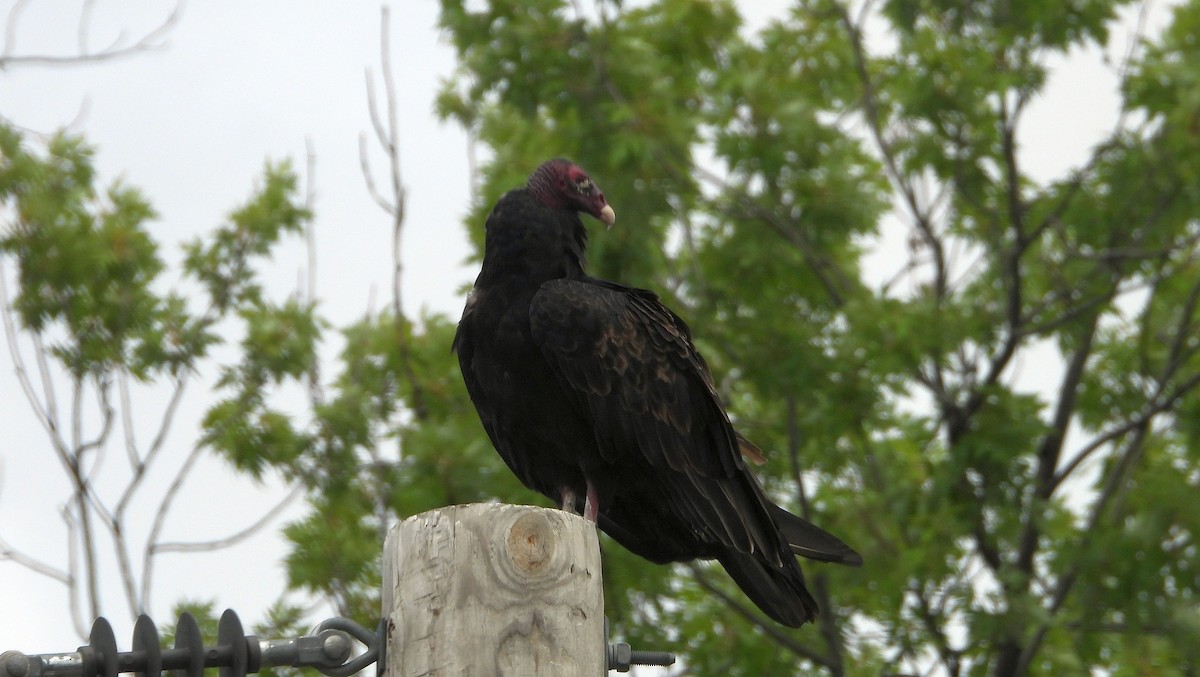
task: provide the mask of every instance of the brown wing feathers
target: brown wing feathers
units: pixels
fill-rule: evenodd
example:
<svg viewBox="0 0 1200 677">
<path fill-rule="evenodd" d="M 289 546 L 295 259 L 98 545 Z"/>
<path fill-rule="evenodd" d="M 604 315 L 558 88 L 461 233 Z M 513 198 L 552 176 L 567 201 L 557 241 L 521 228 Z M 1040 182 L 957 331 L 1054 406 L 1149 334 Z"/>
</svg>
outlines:
<svg viewBox="0 0 1200 677">
<path fill-rule="evenodd" d="M 686 327 L 647 292 L 594 285 L 586 281 L 557 280 L 542 285 L 531 306 L 531 325 L 535 341 L 563 376 L 564 387 L 577 393 L 594 425 L 604 458 L 612 463 L 645 463 L 661 469 L 661 491 L 694 531 L 707 532 L 714 540 L 743 551 L 760 551 L 779 566 L 782 545 L 765 500 L 757 486 L 745 475 L 738 440 L 719 405 L 704 363 L 690 342 Z M 591 351 L 586 340 L 566 350 L 558 337 L 564 334 L 579 335 L 583 329 L 592 331 Z"/>
</svg>

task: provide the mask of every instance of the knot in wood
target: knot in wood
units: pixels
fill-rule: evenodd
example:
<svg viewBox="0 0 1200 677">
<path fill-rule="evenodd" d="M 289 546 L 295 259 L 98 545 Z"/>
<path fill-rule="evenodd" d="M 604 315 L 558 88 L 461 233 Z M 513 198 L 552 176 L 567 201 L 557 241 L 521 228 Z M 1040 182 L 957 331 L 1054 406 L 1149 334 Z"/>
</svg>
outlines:
<svg viewBox="0 0 1200 677">
<path fill-rule="evenodd" d="M 509 531 L 507 539 L 507 548 L 510 559 L 517 570 L 528 576 L 544 575 L 547 567 L 551 565 L 555 555 L 556 545 L 556 533 L 555 526 L 545 515 L 538 513 L 526 513 L 515 521 Z"/>
</svg>

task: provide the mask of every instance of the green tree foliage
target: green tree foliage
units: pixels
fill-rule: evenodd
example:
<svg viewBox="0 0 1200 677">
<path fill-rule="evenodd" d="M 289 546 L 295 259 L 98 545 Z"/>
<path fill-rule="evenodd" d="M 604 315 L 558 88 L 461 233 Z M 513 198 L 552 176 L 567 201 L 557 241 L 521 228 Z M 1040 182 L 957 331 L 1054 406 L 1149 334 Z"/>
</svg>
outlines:
<svg viewBox="0 0 1200 677">
<path fill-rule="evenodd" d="M 895 0 L 862 7 L 828 0 L 800 0 L 785 15 L 751 34 L 730 2 L 575 3 L 443 0 L 442 23 L 461 57 L 459 70 L 440 96 L 440 113 L 469 127 L 492 153 L 469 227 L 477 239 L 488 206 L 546 156 L 565 154 L 590 169 L 621 216 L 614 231 L 593 236 L 593 272 L 664 293 L 689 321 L 717 373 L 738 425 L 773 457 L 760 473 L 776 497 L 861 548 L 868 564 L 861 570 L 808 566 L 824 615 L 816 627 L 787 634 L 769 626 L 711 568 L 647 569 L 608 546 L 609 609 L 621 633 L 678 649 L 695 674 L 883 674 L 937 667 L 949 674 L 1081 673 L 1102 668 L 1118 674 L 1189 674 L 1196 669 L 1198 567 L 1195 514 L 1200 333 L 1197 326 L 1200 139 L 1200 3 L 1182 3 L 1162 38 L 1139 47 L 1122 67 L 1122 120 L 1081 165 L 1050 181 L 1036 179 L 1021 154 L 1029 105 L 1046 89 L 1048 61 L 1086 46 L 1108 47 L 1121 2 L 1020 3 Z M 863 256 L 899 232 L 909 246 L 881 257 L 899 275 L 885 280 Z"/>
<path fill-rule="evenodd" d="M 16 380 L 70 482 L 71 493 L 63 512 L 68 529 L 69 568 L 62 572 L 38 557 L 23 556 L 26 565 L 67 585 L 76 628 L 82 635 L 90 617 L 100 616 L 101 561 L 113 554 L 124 600 L 132 616 L 148 605 L 155 558 L 162 550 L 162 519 L 199 452 L 166 453 L 168 433 L 186 385 L 210 358 L 214 347 L 226 342 L 217 326 L 238 316 L 244 321 L 247 346 L 271 343 L 273 350 L 252 369 L 229 370 L 226 377 L 248 383 L 285 373 L 294 353 L 311 353 L 315 334 L 307 309 L 289 303 L 277 310 L 262 294 L 255 268 L 283 235 L 300 230 L 309 217 L 296 195 L 296 177 L 286 163 L 267 166 L 260 188 L 210 239 L 188 245 L 186 261 L 175 285 L 164 281 L 165 263 L 149 227 L 157 215 L 137 189 L 118 183 L 102 189 L 94 173 L 92 149 L 78 138 L 59 133 L 41 141 L 0 120 L 0 250 L 4 296 L 3 320 Z M 137 498 L 150 494 L 158 513 L 147 537 L 138 543 L 130 533 L 128 509 Z M 99 489 L 96 480 L 104 465 L 104 450 L 123 437 L 124 475 Z M 134 409 L 132 391 L 153 388 L 168 395 L 152 407 Z M 151 470 L 165 466 L 176 477 L 169 487 L 152 487 L 145 481 Z M 156 433 L 149 442 L 136 439 L 134 419 L 154 426 Z M 15 264 L 16 292 L 8 296 L 8 262 Z M 256 440 L 250 436 L 234 449 L 243 451 Z M 277 439 L 260 447 L 278 453 Z M 3 560 L 13 555 L 6 546 Z"/>
</svg>

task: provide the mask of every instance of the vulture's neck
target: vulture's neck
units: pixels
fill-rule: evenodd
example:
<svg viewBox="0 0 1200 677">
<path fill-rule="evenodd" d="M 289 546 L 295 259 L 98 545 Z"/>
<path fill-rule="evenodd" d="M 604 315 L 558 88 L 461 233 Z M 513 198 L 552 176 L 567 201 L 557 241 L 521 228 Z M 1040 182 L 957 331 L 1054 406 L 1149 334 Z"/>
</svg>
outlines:
<svg viewBox="0 0 1200 677">
<path fill-rule="evenodd" d="M 587 234 L 578 213 L 568 209 L 549 207 L 524 190 L 517 190 L 505 195 L 488 220 L 483 265 L 475 286 L 536 287 L 551 279 L 567 278 L 576 279 L 584 276 Z"/>
</svg>

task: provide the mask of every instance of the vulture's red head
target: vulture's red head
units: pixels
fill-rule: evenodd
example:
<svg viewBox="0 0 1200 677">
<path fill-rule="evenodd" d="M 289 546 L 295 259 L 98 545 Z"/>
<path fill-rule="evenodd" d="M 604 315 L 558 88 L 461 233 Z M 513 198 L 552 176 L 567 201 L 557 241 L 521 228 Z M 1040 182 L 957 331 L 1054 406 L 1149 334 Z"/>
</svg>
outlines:
<svg viewBox="0 0 1200 677">
<path fill-rule="evenodd" d="M 566 159 L 556 158 L 545 162 L 537 168 L 528 180 L 528 189 L 542 202 L 551 207 L 586 212 L 610 227 L 615 220 L 615 211 L 607 204 L 604 194 L 583 169 Z"/>
</svg>

